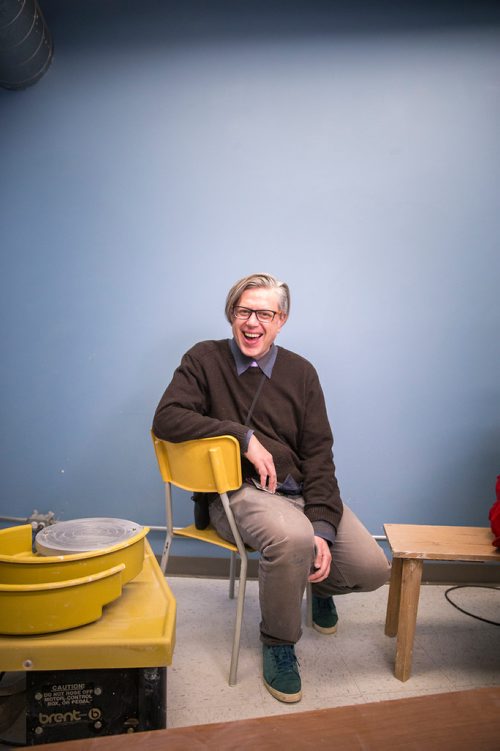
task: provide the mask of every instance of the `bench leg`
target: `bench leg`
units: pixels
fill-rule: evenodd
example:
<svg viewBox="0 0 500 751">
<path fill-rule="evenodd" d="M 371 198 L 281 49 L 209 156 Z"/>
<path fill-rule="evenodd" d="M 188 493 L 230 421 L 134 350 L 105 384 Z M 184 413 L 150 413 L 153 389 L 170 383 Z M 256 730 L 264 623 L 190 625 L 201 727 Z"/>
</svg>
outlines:
<svg viewBox="0 0 500 751">
<path fill-rule="evenodd" d="M 401 559 L 403 563 L 402 568 L 401 587 L 396 650 L 395 677 L 402 681 L 407 681 L 411 673 L 414 640 L 419 597 L 423 566 L 423 560 L 415 559 Z"/>
<path fill-rule="evenodd" d="M 397 636 L 398 628 L 402 573 L 402 558 L 393 558 L 392 563 L 390 584 L 388 598 L 385 627 L 385 635 L 392 637 Z"/>
</svg>

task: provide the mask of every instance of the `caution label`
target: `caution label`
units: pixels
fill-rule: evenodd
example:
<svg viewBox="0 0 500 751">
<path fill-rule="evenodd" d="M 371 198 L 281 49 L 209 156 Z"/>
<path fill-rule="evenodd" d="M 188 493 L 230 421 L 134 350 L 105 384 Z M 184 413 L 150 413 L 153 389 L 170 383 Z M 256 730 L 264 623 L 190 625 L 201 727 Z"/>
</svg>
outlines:
<svg viewBox="0 0 500 751">
<path fill-rule="evenodd" d="M 66 707 L 75 706 L 84 707 L 92 704 L 94 697 L 94 687 L 83 683 L 81 684 L 57 684 L 43 689 L 42 697 L 38 697 L 47 708 L 52 707 Z"/>
</svg>

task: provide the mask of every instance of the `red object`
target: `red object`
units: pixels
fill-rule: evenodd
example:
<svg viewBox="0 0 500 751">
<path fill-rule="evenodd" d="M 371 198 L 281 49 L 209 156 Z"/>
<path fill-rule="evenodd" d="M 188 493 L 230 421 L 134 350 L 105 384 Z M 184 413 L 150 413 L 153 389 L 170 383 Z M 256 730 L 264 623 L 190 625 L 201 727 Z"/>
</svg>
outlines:
<svg viewBox="0 0 500 751">
<path fill-rule="evenodd" d="M 495 536 L 492 545 L 500 549 L 500 475 L 498 475 L 496 482 L 496 501 L 491 508 L 489 512 L 489 518 L 492 531 Z"/>
</svg>

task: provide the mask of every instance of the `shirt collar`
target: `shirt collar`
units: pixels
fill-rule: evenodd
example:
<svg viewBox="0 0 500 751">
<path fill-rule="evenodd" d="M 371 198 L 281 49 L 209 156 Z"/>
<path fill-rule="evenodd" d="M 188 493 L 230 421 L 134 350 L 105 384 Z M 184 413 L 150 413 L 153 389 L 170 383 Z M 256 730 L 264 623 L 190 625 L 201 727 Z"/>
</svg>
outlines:
<svg viewBox="0 0 500 751">
<path fill-rule="evenodd" d="M 238 376 L 242 375 L 248 368 L 258 366 L 263 373 L 270 379 L 272 375 L 273 368 L 276 360 L 278 350 L 277 346 L 273 343 L 269 351 L 264 356 L 257 360 L 243 354 L 239 348 L 234 338 L 229 341 L 229 345 L 235 361 Z"/>
</svg>

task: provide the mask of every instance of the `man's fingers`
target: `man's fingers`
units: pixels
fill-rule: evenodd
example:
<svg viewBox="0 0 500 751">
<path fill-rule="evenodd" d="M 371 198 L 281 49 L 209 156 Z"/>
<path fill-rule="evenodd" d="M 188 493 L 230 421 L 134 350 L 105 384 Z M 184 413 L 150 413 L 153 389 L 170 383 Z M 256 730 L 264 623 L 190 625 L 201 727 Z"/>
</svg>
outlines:
<svg viewBox="0 0 500 751">
<path fill-rule="evenodd" d="M 267 488 L 271 492 L 275 492 L 277 483 L 276 472 L 272 455 L 267 451 L 253 434 L 250 439 L 247 451 L 245 455 L 254 466 L 259 474 L 260 483 L 263 488 Z"/>
<path fill-rule="evenodd" d="M 327 578 L 329 573 L 332 559 L 331 553 L 328 544 L 321 538 L 315 537 L 316 549 L 316 555 L 314 561 L 314 566 L 316 570 L 309 576 L 309 582 L 320 582 Z"/>
<path fill-rule="evenodd" d="M 276 490 L 277 482 L 276 472 L 273 464 L 268 474 L 268 488 L 273 494 Z"/>
<path fill-rule="evenodd" d="M 318 569 L 308 577 L 310 582 L 320 582 L 327 578 L 330 570 L 330 561 L 323 560 Z"/>
<path fill-rule="evenodd" d="M 270 492 L 274 493 L 276 489 L 277 481 L 274 463 L 270 462 L 261 467 L 259 471 L 260 478 L 260 482 L 263 488 L 267 488 Z"/>
</svg>

